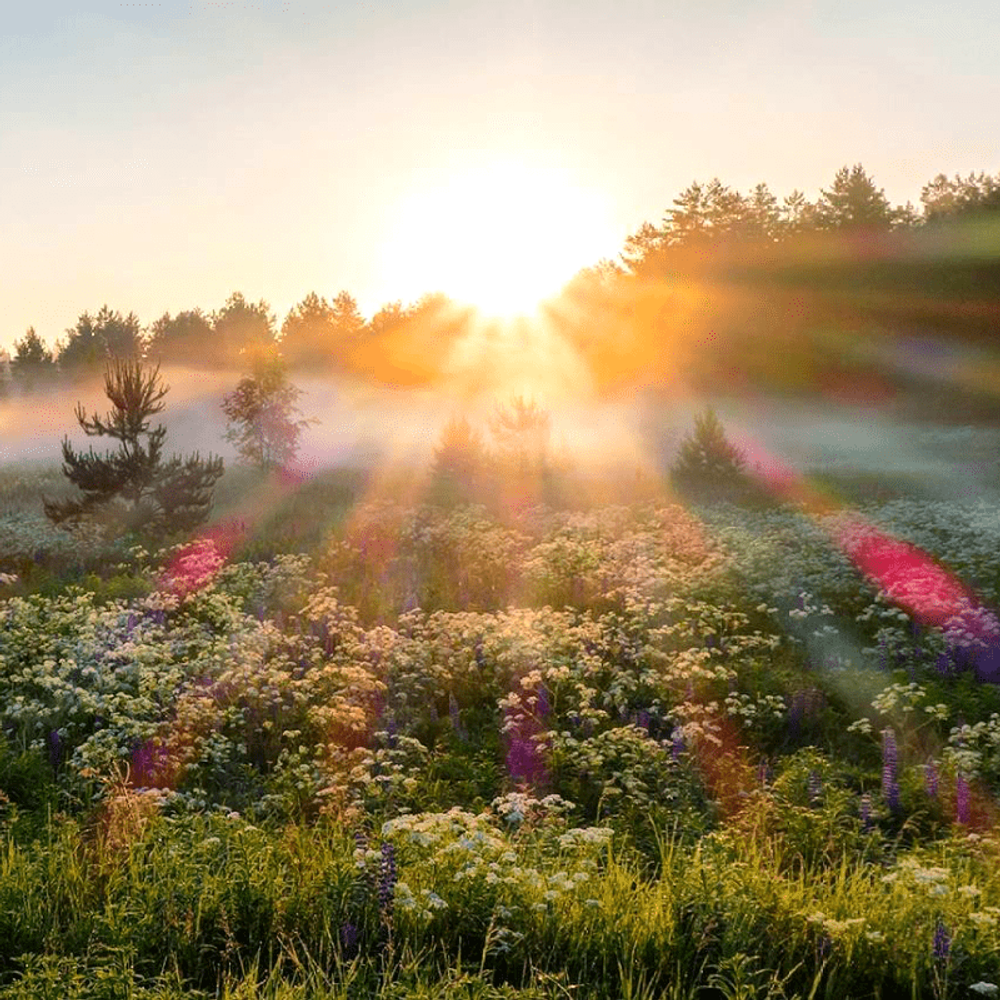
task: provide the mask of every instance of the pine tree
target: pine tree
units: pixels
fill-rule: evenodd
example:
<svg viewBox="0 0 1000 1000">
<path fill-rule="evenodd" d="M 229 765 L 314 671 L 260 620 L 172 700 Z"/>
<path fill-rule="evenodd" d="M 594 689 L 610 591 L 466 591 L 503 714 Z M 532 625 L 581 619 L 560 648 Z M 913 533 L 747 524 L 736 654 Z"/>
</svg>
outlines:
<svg viewBox="0 0 1000 1000">
<path fill-rule="evenodd" d="M 14 343 L 15 354 L 11 361 L 11 379 L 19 390 L 29 392 L 51 385 L 55 379 L 57 368 L 53 354 L 44 344 L 33 327 L 29 327 L 23 339 Z"/>
<path fill-rule="evenodd" d="M 216 342 L 211 321 L 199 308 L 183 311 L 172 317 L 166 312 L 150 326 L 146 357 L 168 365 L 182 365 L 197 368 L 201 368 L 218 360 L 214 346 Z"/>
<path fill-rule="evenodd" d="M 511 396 L 509 405 L 497 404 L 489 421 L 490 430 L 500 454 L 501 461 L 513 468 L 524 470 L 539 470 L 547 464 L 551 421 L 550 414 L 533 400 L 527 400 L 520 395 Z"/>
<path fill-rule="evenodd" d="M 275 318 L 268 303 L 264 299 L 255 304 L 247 300 L 241 292 L 234 292 L 220 309 L 214 312 L 211 317 L 214 336 L 213 342 L 205 345 L 205 363 L 228 365 L 236 364 L 241 356 L 268 349 L 275 343 Z"/>
<path fill-rule="evenodd" d="M 137 316 L 130 312 L 126 317 L 105 305 L 93 316 L 86 312 L 80 316 L 75 326 L 67 331 L 67 341 L 59 350 L 58 363 L 62 374 L 77 378 L 87 378 L 99 372 L 109 358 L 140 358 L 144 348 L 140 322 Z"/>
<path fill-rule="evenodd" d="M 114 358 L 107 364 L 104 375 L 105 393 L 113 406 L 105 416 L 89 416 L 79 403 L 74 414 L 87 436 L 109 437 L 119 442 L 118 451 L 102 453 L 75 451 L 67 436 L 62 443 L 63 473 L 82 495 L 63 501 L 44 500 L 46 515 L 55 523 L 99 519 L 118 530 L 165 534 L 191 530 L 207 518 L 214 485 L 223 472 L 222 458 L 202 458 L 196 453 L 185 458 L 178 456 L 162 459 L 167 428 L 160 425 L 150 430 L 150 418 L 164 409 L 163 400 L 169 388 L 161 382 L 158 367 L 150 368 L 134 358 Z"/>
<path fill-rule="evenodd" d="M 675 483 L 682 488 L 723 488 L 737 485 L 743 477 L 745 466 L 744 454 L 727 439 L 722 425 L 712 408 L 708 407 L 704 412 L 695 416 L 695 429 L 681 441 L 671 472 Z"/>
<path fill-rule="evenodd" d="M 432 479 L 430 493 L 431 499 L 446 506 L 461 503 L 473 502 L 482 491 L 487 462 L 487 454 L 482 438 L 463 415 L 462 417 L 452 417 L 442 432 L 439 444 L 435 450 L 431 471 Z"/>
<path fill-rule="evenodd" d="M 860 163 L 852 167 L 845 166 L 838 171 L 829 190 L 822 190 L 816 209 L 816 217 L 822 229 L 888 229 L 894 221 L 895 212 L 884 193 L 866 172 Z"/>
</svg>

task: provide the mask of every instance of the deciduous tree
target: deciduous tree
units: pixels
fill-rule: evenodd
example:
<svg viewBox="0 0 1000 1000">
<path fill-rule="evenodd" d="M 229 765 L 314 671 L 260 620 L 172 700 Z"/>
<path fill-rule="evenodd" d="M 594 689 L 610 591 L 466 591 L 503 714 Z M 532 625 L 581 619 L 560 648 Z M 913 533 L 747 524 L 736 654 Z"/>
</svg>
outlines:
<svg viewBox="0 0 1000 1000">
<path fill-rule="evenodd" d="M 263 469 L 286 467 L 296 457 L 302 431 L 315 421 L 311 419 L 296 419 L 299 412 L 295 405 L 302 392 L 288 381 L 287 363 L 273 350 L 259 353 L 253 360 L 250 374 L 240 380 L 235 390 L 224 398 L 222 408 L 229 422 L 225 438 L 235 446 L 243 461 Z"/>
</svg>

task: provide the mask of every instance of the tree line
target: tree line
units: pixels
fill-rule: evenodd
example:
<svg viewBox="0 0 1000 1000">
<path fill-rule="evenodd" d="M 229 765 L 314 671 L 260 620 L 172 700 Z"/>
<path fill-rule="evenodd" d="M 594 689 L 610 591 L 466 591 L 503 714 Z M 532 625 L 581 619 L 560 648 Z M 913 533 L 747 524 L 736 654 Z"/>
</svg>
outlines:
<svg viewBox="0 0 1000 1000">
<path fill-rule="evenodd" d="M 134 311 L 124 315 L 105 304 L 95 315 L 85 311 L 52 349 L 46 344 L 32 327 L 14 344 L 9 380 L 15 392 L 32 392 L 60 384 L 99 377 L 110 359 L 139 359 L 162 365 L 203 369 L 245 367 L 248 357 L 277 348 L 291 369 L 323 373 L 363 368 L 365 348 L 373 351 L 395 337 L 421 335 L 429 330 L 452 336 L 464 313 L 441 293 L 428 294 L 408 306 L 397 300 L 384 305 L 369 319 L 364 318 L 353 296 L 343 290 L 330 301 L 312 291 L 289 311 L 280 326 L 267 301 L 250 302 L 241 292 L 234 292 L 220 309 L 208 314 L 199 308 L 163 315 L 145 328 Z"/>
<path fill-rule="evenodd" d="M 840 312 L 875 320 L 932 323 L 945 332 L 993 335 L 1000 292 L 1000 174 L 938 175 L 922 187 L 919 212 L 911 203 L 893 205 L 860 163 L 842 168 L 814 202 L 796 190 L 780 201 L 764 183 L 743 194 L 717 180 L 693 183 L 676 198 L 658 226 L 647 222 L 626 239 L 620 265 L 603 264 L 604 277 L 616 273 L 646 281 L 695 276 L 764 291 L 775 297 L 788 290 L 840 307 Z"/>
<path fill-rule="evenodd" d="M 744 368 L 757 362 L 732 351 L 734 338 L 745 346 L 767 334 L 807 337 L 823 326 L 933 328 L 936 334 L 993 341 L 1000 317 L 1000 174 L 938 175 L 923 185 L 919 205 L 893 205 L 861 164 L 842 167 L 812 202 L 798 189 L 780 200 L 764 182 L 743 193 L 715 179 L 692 183 L 674 199 L 659 223 L 647 222 L 625 240 L 619 259 L 584 268 L 551 304 L 551 319 L 603 375 L 618 368 L 614 354 L 629 351 L 626 369 L 662 363 L 660 348 L 671 346 L 671 365 L 695 347 L 702 367 L 716 356 Z M 440 294 L 428 294 L 415 303 L 389 302 L 367 320 L 347 290 L 329 300 L 311 291 L 279 324 L 267 301 L 253 302 L 237 291 L 214 313 L 197 308 L 165 314 L 145 328 L 133 312 L 123 315 L 105 305 L 95 314 L 85 312 L 51 350 L 32 328 L 14 346 L 8 383 L 23 393 L 64 381 L 98 376 L 109 358 L 138 358 L 155 363 L 207 369 L 242 367 L 260 348 L 277 349 L 290 369 L 316 373 L 352 371 L 383 382 L 430 382 L 448 345 L 466 330 L 473 314 Z M 677 284 L 693 280 L 715 286 L 711 307 L 691 316 L 691 302 L 677 297 Z M 711 378 L 728 377 L 715 366 Z"/>
<path fill-rule="evenodd" d="M 694 183 L 678 195 L 658 223 L 646 222 L 626 240 L 620 259 L 585 268 L 566 288 L 551 318 L 566 340 L 575 346 L 602 385 L 682 383 L 699 391 L 760 391 L 869 400 L 903 393 L 924 398 L 930 409 L 981 408 L 969 387 L 933 387 L 934 402 L 899 363 L 914 343 L 930 339 L 976 350 L 997 348 L 1000 325 L 1000 174 L 937 175 L 922 188 L 921 206 L 893 205 L 862 165 L 843 166 L 813 202 L 797 191 L 780 201 L 764 183 L 742 193 L 717 180 Z"/>
<path fill-rule="evenodd" d="M 939 174 L 922 187 L 920 212 L 910 203 L 894 206 L 861 164 L 839 168 L 829 188 L 822 189 L 814 202 L 797 189 L 780 201 L 764 182 L 743 193 L 725 185 L 717 178 L 707 182 L 694 182 L 675 199 L 659 225 L 647 222 L 627 238 L 622 256 L 625 268 L 635 274 L 655 270 L 669 250 L 716 247 L 723 243 L 758 242 L 777 243 L 809 233 L 845 233 L 873 235 L 938 226 L 943 223 L 979 218 L 1000 212 L 1000 174 L 971 173 L 964 177 Z"/>
</svg>

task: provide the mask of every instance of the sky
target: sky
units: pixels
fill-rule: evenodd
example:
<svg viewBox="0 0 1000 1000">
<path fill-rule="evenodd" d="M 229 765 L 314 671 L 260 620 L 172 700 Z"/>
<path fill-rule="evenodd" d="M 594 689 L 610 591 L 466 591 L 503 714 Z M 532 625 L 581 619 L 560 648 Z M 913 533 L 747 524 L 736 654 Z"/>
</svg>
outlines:
<svg viewBox="0 0 1000 1000">
<path fill-rule="evenodd" d="M 578 266 L 618 254 L 626 235 L 662 213 L 689 182 L 717 177 L 741 190 L 763 180 L 780 196 L 798 187 L 814 198 L 842 165 L 862 162 L 893 202 L 918 201 L 921 186 L 934 175 L 1000 170 L 1000 18 L 994 1 L 802 0 L 554 0 L 354 2 L 199 0 L 123 3 L 106 0 L 10 0 L 0 21 L 0 347 L 9 347 L 31 325 L 52 345 L 83 311 L 106 304 L 150 322 L 166 311 L 218 308 L 233 290 L 270 302 L 279 319 L 312 289 L 329 298 L 346 288 L 368 316 L 387 300 L 416 296 L 415 276 L 448 292 L 451 275 L 433 270 L 441 245 L 461 243 L 467 271 L 489 239 L 475 221 L 497 226 L 497 212 L 476 213 L 469 190 L 489 200 L 498 162 L 566 182 L 580 218 L 571 246 L 551 244 Z M 434 233 L 413 232 L 413 221 L 435 229 L 433 206 L 454 184 L 464 192 L 461 220 L 444 219 Z M 526 233 L 525 244 L 546 245 L 547 232 Z"/>
</svg>

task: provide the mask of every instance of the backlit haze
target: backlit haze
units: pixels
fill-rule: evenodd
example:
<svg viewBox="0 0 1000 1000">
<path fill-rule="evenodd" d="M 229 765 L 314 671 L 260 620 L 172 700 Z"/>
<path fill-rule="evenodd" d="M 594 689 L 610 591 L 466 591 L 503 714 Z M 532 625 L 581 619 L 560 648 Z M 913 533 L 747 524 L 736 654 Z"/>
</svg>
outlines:
<svg viewBox="0 0 1000 1000">
<path fill-rule="evenodd" d="M 0 55 L 3 318 L 0 346 L 8 348 L 31 324 L 50 346 L 86 311 L 107 303 L 148 323 L 166 311 L 218 307 L 234 288 L 269 302 L 280 318 L 311 289 L 328 296 L 348 289 L 368 317 L 385 302 L 440 290 L 493 314 L 529 311 L 582 266 L 617 255 L 627 234 L 661 213 L 688 182 L 718 175 L 741 190 L 765 179 L 780 196 L 799 186 L 812 198 L 843 163 L 862 161 L 894 202 L 914 201 L 932 173 L 995 169 L 1000 80 L 994 64 L 1000 30 L 993 3 L 893 3 L 737 3 L 571 2 L 322 4 L 313 0 L 114 2 L 108 0 L 45 0 L 5 9 Z"/>
<path fill-rule="evenodd" d="M 0 585 L 38 600 L 0 603 L 28 619 L 65 585 L 58 608 L 119 601 L 124 649 L 95 663 L 145 666 L 129 635 L 177 612 L 184 636 L 210 632 L 212 643 L 163 674 L 163 743 L 137 722 L 112 738 L 101 716 L 87 722 L 127 783 L 181 788 L 196 739 L 215 773 L 257 795 L 388 836 L 380 809 L 447 806 L 449 774 L 482 805 L 502 763 L 513 787 L 549 792 L 549 762 L 579 755 L 586 768 L 561 774 L 574 799 L 613 758 L 615 773 L 670 774 L 616 814 L 617 785 L 593 785 L 593 820 L 643 815 L 659 796 L 685 825 L 642 827 L 658 878 L 679 867 L 670 857 L 733 816 L 753 816 L 704 856 L 753 834 L 788 886 L 795 945 L 816 953 L 815 995 L 830 956 L 857 956 L 862 920 L 807 916 L 803 872 L 840 865 L 841 828 L 871 890 L 888 857 L 944 830 L 937 790 L 915 799 L 944 740 L 962 752 L 971 688 L 926 709 L 930 718 L 883 741 L 882 799 L 869 763 L 839 773 L 804 756 L 771 785 L 770 758 L 850 723 L 852 754 L 890 669 L 901 679 L 1000 681 L 1000 589 L 995 562 L 1000 484 L 1000 28 L 995 1 L 495 0 L 406 2 L 41 0 L 6 13 L 0 47 Z M 58 730 L 18 695 L 4 723 L 12 738 L 68 770 L 76 721 Z M 421 751 L 463 754 L 470 720 L 493 738 L 453 768 L 414 754 L 434 791 L 410 794 L 396 729 Z M 61 652 L 35 666 L 35 642 L 24 639 L 17 684 L 59 668 L 78 712 L 86 670 Z M 939 761 L 954 790 L 955 831 L 966 828 L 979 777 L 956 755 Z M 949 992 L 941 918 L 922 908 L 886 936 L 886 950 L 935 916 L 934 995 Z M 517 975 L 498 896 L 482 942 L 482 960 Z M 392 914 L 379 889 L 378 953 L 407 955 Z M 583 846 L 532 817 L 515 844 Z M 354 983 L 353 961 L 331 918 L 321 950 Z M 199 609 L 185 604 L 228 563 L 248 564 Z M 420 947 L 438 963 L 434 929 L 462 922 L 427 910 Z M 777 849 L 779 818 L 788 812 L 808 851 Z M 724 942 L 733 977 L 772 974 Z M 216 732 L 249 733 L 223 771 Z M 439 611 L 457 618 L 453 652 L 433 637 Z M 637 978 L 606 995 L 651 995 L 668 981 Z M 707 944 L 698 974 L 719 990 L 725 979 Z M 571 912 L 589 936 L 597 927 L 582 896 Z M 956 890 L 948 912 L 972 906 L 980 888 Z M 978 713 L 997 732 L 993 689 Z M 768 982 L 791 990 L 792 962 Z M 908 769 L 903 819 L 895 769 Z M 809 795 L 791 810 L 778 785 Z M 240 964 L 256 977 L 267 948 Z M 273 656 L 255 636 L 285 636 Z M 0 820 L 20 808 L 0 791 Z M 903 996 L 886 977 L 874 993 Z"/>
</svg>

